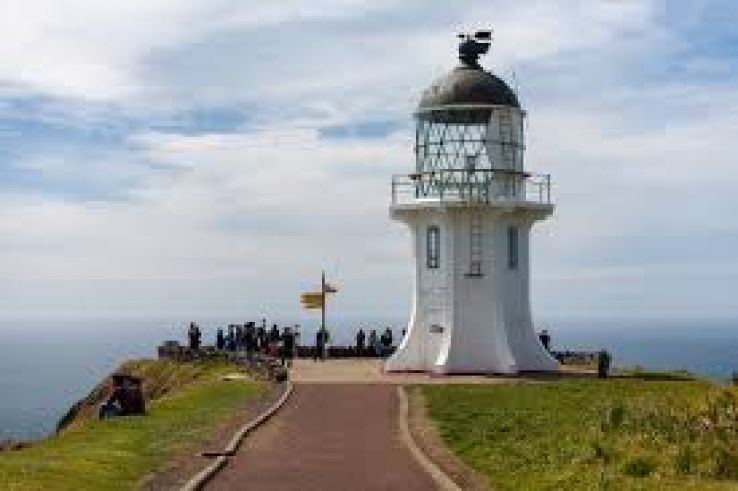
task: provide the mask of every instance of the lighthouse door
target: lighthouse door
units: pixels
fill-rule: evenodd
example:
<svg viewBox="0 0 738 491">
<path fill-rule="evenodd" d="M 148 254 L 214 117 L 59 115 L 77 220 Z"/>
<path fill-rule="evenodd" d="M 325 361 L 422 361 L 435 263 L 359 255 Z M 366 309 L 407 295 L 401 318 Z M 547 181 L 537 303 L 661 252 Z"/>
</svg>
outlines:
<svg viewBox="0 0 738 491">
<path fill-rule="evenodd" d="M 447 328 L 445 325 L 445 299 L 446 289 L 437 287 L 429 289 L 427 294 L 428 302 L 426 313 L 424 326 L 426 331 L 425 342 L 423 348 L 423 352 L 424 364 L 428 369 L 432 368 L 438 358 L 442 344 L 444 333 Z"/>
<path fill-rule="evenodd" d="M 443 336 L 444 328 L 442 321 L 442 311 L 439 309 L 429 309 L 426 321 L 426 326 L 427 331 L 426 340 L 424 348 L 424 364 L 427 369 L 431 369 L 437 360 L 439 353 Z"/>
</svg>

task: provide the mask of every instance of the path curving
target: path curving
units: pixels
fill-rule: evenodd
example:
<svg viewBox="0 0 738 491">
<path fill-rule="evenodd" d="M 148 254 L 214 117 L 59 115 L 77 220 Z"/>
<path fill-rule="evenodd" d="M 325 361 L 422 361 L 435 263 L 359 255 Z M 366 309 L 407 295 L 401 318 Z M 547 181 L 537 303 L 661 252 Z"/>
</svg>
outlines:
<svg viewBox="0 0 738 491">
<path fill-rule="evenodd" d="M 432 479 L 417 463 L 401 439 L 399 424 L 399 405 L 395 387 L 388 384 L 301 383 L 295 385 L 293 394 L 283 408 L 267 423 L 248 437 L 236 455 L 231 458 L 228 466 L 215 476 L 205 489 L 210 490 L 265 490 L 276 491 L 347 490 L 357 491 L 386 490 L 426 491 L 437 489 Z"/>
</svg>

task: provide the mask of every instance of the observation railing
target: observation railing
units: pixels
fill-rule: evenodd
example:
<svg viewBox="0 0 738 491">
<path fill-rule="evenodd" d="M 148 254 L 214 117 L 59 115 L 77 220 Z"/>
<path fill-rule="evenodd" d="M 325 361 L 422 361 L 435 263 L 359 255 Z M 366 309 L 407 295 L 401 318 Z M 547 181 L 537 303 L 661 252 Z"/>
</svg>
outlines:
<svg viewBox="0 0 738 491">
<path fill-rule="evenodd" d="M 551 182 L 550 175 L 498 169 L 477 169 L 473 170 L 457 169 L 438 170 L 399 175 L 394 175 L 392 179 L 392 205 L 415 204 L 422 202 L 485 204 L 499 204 L 515 202 L 524 202 L 545 205 L 551 204 Z"/>
</svg>

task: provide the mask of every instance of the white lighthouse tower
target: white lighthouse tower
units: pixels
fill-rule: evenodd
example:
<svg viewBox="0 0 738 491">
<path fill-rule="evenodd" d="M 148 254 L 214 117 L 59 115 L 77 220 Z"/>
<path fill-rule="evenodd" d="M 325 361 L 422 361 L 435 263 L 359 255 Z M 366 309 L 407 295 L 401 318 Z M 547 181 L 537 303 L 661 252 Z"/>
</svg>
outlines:
<svg viewBox="0 0 738 491">
<path fill-rule="evenodd" d="M 524 169 L 524 113 L 515 94 L 503 81 L 480 66 L 477 59 L 489 49 L 490 33 L 485 31 L 472 35 L 460 35 L 459 66 L 424 91 L 416 114 L 415 171 L 409 175 L 393 176 L 390 217 L 405 223 L 410 229 L 415 260 L 412 308 L 406 334 L 395 354 L 386 361 L 386 371 L 424 371 L 441 374 L 466 373 L 516 373 L 522 371 L 555 371 L 559 366 L 539 342 L 532 322 L 529 294 L 529 238 L 532 225 L 552 214 L 549 176 L 528 173 Z"/>
</svg>

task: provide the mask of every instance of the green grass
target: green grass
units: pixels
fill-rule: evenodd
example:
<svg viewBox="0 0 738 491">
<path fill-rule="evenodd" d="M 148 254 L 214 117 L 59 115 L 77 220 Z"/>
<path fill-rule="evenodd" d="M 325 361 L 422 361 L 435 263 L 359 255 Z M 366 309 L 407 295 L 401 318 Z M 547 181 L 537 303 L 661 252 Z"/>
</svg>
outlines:
<svg viewBox="0 0 738 491">
<path fill-rule="evenodd" d="M 602 380 L 582 379 L 529 384 L 457 386 L 427 386 L 422 389 L 428 403 L 429 414 L 446 444 L 464 461 L 489 479 L 495 489 L 525 490 L 564 489 L 569 490 L 614 489 L 738 489 L 738 398 L 735 391 L 700 380 L 663 380 L 661 376 Z"/>
<path fill-rule="evenodd" d="M 178 452 L 202 442 L 212 429 L 247 401 L 260 393 L 263 389 L 259 383 L 239 381 L 222 381 L 219 375 L 234 371 L 234 367 L 221 363 L 178 364 L 171 362 L 139 362 L 133 371 L 159 374 L 155 384 L 165 387 L 164 394 L 149 405 L 147 415 L 116 418 L 104 421 L 88 418 L 78 421 L 60 434 L 20 451 L 0 454 L 0 490 L 125 490 L 135 488 L 143 477 L 165 464 Z"/>
</svg>

